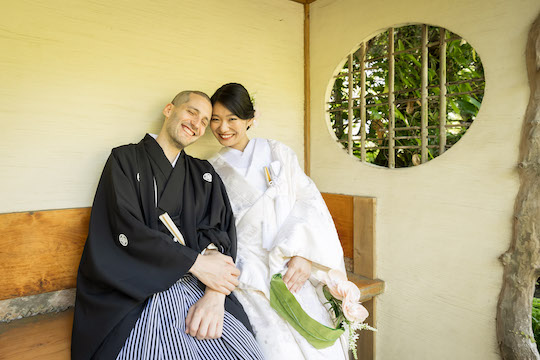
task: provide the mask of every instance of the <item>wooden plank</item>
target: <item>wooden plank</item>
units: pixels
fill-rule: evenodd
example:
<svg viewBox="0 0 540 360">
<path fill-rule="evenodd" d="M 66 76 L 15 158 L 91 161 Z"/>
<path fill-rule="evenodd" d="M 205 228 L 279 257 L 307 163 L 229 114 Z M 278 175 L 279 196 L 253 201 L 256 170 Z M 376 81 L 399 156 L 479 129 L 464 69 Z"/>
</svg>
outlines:
<svg viewBox="0 0 540 360">
<path fill-rule="evenodd" d="M 360 110 L 361 126 L 360 130 L 361 136 L 361 161 L 364 162 L 366 161 L 366 126 L 367 122 L 366 101 L 366 79 L 365 66 L 366 48 L 366 43 L 362 41 L 360 49 L 360 69 L 361 73 L 360 92 Z"/>
<path fill-rule="evenodd" d="M 355 225 L 353 231 L 353 244 L 354 252 L 353 256 L 354 266 L 354 272 L 359 275 L 372 279 L 376 279 L 375 258 L 375 243 L 376 199 L 372 198 L 354 196 L 354 215 L 353 222 Z"/>
<path fill-rule="evenodd" d="M 440 30 L 440 53 L 439 60 L 440 72 L 439 77 L 440 87 L 439 110 L 439 155 L 445 152 L 446 146 L 446 119 L 447 105 L 446 101 L 447 93 L 447 87 L 446 83 L 447 77 L 447 70 L 446 51 L 447 43 L 445 42 L 446 34 L 446 30 L 441 27 Z"/>
<path fill-rule="evenodd" d="M 323 197 L 334 221 L 344 252 L 344 256 L 347 257 L 353 258 L 353 197 L 348 195 L 322 193 Z"/>
<path fill-rule="evenodd" d="M 305 3 L 304 6 L 304 171 L 309 177 L 311 168 L 310 147 L 311 143 L 310 139 L 310 8 L 309 3 Z"/>
<path fill-rule="evenodd" d="M 353 155 L 353 139 L 352 141 L 353 133 L 353 123 L 354 119 L 353 112 L 353 91 L 354 89 L 353 84 L 354 80 L 353 69 L 353 53 L 350 53 L 348 57 L 348 131 L 348 154 Z"/>
<path fill-rule="evenodd" d="M 364 330 L 359 333 L 359 338 L 357 342 L 357 351 L 359 360 L 371 360 L 375 359 L 376 349 L 376 344 L 375 340 L 376 332 Z M 363 306 L 367 309 L 370 315 L 366 320 L 368 324 L 376 328 L 376 299 L 374 298 L 368 301 L 363 302 Z"/>
<path fill-rule="evenodd" d="M 76 287 L 76 273 L 87 234 L 90 215 L 90 208 L 71 209 L 16 213 L 0 214 L 0 231 L 2 238 L 0 245 L 0 271 L 2 278 L 0 289 L 0 300 Z"/>
<path fill-rule="evenodd" d="M 423 24 L 422 27 L 422 32 L 421 71 L 421 162 L 422 164 L 428 161 L 428 139 L 427 137 L 428 133 L 427 129 L 428 123 L 428 92 L 427 88 L 428 84 L 428 50 L 427 46 L 428 42 L 428 30 L 427 25 Z"/>
<path fill-rule="evenodd" d="M 70 360 L 71 336 L 73 317 L 73 309 L 60 313 L 41 315 L 14 321 L 10 323 L 0 323 L 0 360 L 33 360 L 37 359 L 44 360 Z"/>
<path fill-rule="evenodd" d="M 395 148 L 394 150 L 395 142 L 395 96 L 394 92 L 395 78 L 395 69 L 394 46 L 394 28 L 392 27 L 387 31 L 389 32 L 388 45 L 388 100 L 389 112 L 388 135 L 388 168 L 395 168 Z"/>
<path fill-rule="evenodd" d="M 385 282 L 379 279 L 371 279 L 355 274 L 351 272 L 348 272 L 347 276 L 349 280 L 356 284 L 358 288 L 359 288 L 361 292 L 361 296 L 360 301 L 363 302 L 369 300 L 374 297 L 384 292 Z"/>
</svg>

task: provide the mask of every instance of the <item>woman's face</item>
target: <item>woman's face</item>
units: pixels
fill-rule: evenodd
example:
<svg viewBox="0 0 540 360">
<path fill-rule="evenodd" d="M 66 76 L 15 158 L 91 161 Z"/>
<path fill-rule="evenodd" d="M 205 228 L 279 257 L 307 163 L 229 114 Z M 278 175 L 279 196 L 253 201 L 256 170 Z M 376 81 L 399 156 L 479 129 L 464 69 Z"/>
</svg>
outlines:
<svg viewBox="0 0 540 360">
<path fill-rule="evenodd" d="M 213 107 L 212 117 L 210 123 L 210 127 L 214 135 L 220 143 L 221 145 L 233 148 L 238 150 L 243 151 L 247 145 L 249 141 L 247 134 L 247 128 L 252 125 L 253 119 L 244 120 L 233 114 L 224 106 L 218 102 Z"/>
</svg>

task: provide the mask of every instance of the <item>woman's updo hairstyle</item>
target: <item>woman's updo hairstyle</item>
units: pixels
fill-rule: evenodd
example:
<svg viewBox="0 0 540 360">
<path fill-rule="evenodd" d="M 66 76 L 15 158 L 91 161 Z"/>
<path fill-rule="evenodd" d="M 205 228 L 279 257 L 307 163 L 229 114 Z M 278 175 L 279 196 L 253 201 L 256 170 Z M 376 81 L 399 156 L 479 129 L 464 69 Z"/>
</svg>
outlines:
<svg viewBox="0 0 540 360">
<path fill-rule="evenodd" d="M 254 117 L 255 111 L 248 92 L 242 84 L 234 83 L 229 83 L 222 86 L 212 95 L 211 100 L 212 105 L 220 103 L 235 115 L 244 120 L 252 119 Z"/>
</svg>

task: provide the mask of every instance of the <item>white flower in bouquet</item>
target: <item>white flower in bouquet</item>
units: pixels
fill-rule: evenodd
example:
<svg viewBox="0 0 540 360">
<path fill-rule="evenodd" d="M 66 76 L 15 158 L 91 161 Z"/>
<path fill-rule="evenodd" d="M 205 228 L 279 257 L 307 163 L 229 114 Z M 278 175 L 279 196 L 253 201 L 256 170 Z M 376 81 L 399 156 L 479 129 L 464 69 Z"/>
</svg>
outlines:
<svg viewBox="0 0 540 360">
<path fill-rule="evenodd" d="M 319 277 L 324 284 L 323 293 L 331 306 L 337 323 L 340 324 L 343 328 L 347 327 L 349 331 L 349 347 L 352 352 L 355 359 L 357 359 L 357 354 L 356 343 L 359 336 L 356 330 L 367 330 L 376 331 L 376 329 L 364 323 L 369 314 L 367 310 L 359 301 L 361 293 L 357 286 L 352 282 L 348 280 L 346 274 L 338 270 L 333 269 L 325 273 L 320 273 Z"/>
</svg>

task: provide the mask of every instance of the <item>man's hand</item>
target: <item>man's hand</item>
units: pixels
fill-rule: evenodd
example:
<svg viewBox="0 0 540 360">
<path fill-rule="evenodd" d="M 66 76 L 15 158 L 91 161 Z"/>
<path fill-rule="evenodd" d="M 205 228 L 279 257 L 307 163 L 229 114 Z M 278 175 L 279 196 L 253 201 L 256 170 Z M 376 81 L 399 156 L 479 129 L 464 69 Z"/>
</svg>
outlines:
<svg viewBox="0 0 540 360">
<path fill-rule="evenodd" d="M 194 264 L 189 271 L 198 279 L 208 287 L 228 296 L 239 284 L 238 278 L 241 272 L 236 267 L 231 257 L 222 254 L 214 250 L 209 250 L 203 255 L 199 255 Z"/>
<path fill-rule="evenodd" d="M 224 307 L 225 295 L 209 288 L 207 288 L 203 297 L 196 302 L 188 311 L 186 318 L 186 333 L 200 340 L 207 339 L 216 339 L 221 337 L 222 333 L 224 317 Z"/>
<path fill-rule="evenodd" d="M 294 293 L 301 289 L 304 284 L 309 278 L 311 274 L 311 269 L 312 265 L 311 261 L 299 256 L 295 256 L 286 264 L 288 268 L 283 278 L 284 282 L 290 291 Z"/>
</svg>

